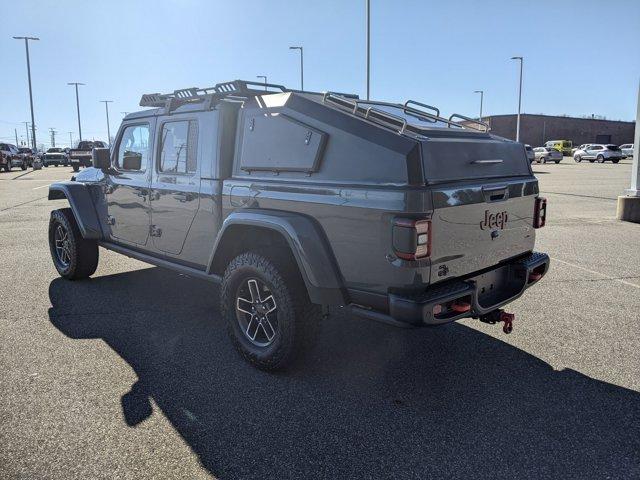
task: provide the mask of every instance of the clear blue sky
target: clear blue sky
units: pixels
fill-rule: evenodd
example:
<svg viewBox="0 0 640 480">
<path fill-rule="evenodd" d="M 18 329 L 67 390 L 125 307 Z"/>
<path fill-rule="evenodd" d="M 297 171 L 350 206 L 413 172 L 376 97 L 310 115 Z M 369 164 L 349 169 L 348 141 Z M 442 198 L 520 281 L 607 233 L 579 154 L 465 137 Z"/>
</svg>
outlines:
<svg viewBox="0 0 640 480">
<path fill-rule="evenodd" d="M 299 58 L 289 45 L 304 45 L 306 89 L 354 92 L 365 96 L 365 0 L 287 1 L 228 0 L 224 1 L 66 1 L 2 0 L 2 34 L 0 38 L 0 57 L 2 61 L 2 101 L 0 105 L 0 140 L 12 140 L 14 126 L 23 138 L 29 113 L 24 44 L 10 38 L 14 35 L 38 36 L 41 40 L 30 45 L 36 121 L 39 138 L 49 144 L 48 128 L 55 127 L 63 144 L 68 143 L 70 130 L 77 139 L 74 90 L 65 83 L 72 81 L 87 83 L 80 91 L 83 137 L 107 138 L 103 99 L 110 99 L 112 135 L 119 124 L 122 111 L 135 111 L 141 94 L 194 86 L 210 86 L 217 82 L 266 74 L 271 82 L 299 87 Z M 479 100 L 476 89 L 485 90 L 485 114 L 514 113 L 517 107 L 518 63 L 508 59 L 515 55 L 525 56 L 523 112 L 578 115 L 596 114 L 615 119 L 634 120 L 640 68 L 640 0 L 536 0 L 432 1 L 372 0 L 372 98 L 397 101 L 412 97 L 440 107 L 443 112 L 477 115 Z"/>
</svg>

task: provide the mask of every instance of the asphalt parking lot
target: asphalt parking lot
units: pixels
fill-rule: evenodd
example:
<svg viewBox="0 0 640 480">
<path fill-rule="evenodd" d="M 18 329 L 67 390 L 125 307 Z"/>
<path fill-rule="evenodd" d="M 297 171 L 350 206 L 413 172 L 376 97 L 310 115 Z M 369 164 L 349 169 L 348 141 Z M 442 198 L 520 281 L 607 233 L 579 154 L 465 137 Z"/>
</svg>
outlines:
<svg viewBox="0 0 640 480">
<path fill-rule="evenodd" d="M 48 183 L 72 176 L 71 168 L 50 168 L 37 171 L 0 173 L 0 335 L 0 478 L 418 478 L 640 478 L 640 225 L 615 221 L 616 197 L 628 186 L 631 162 L 579 165 L 566 157 L 561 164 L 534 165 L 542 193 L 549 201 L 547 226 L 538 232 L 537 248 L 553 257 L 549 276 L 508 309 L 517 314 L 512 335 L 503 335 L 501 328 L 469 320 L 434 329 L 401 330 L 336 313 L 324 323 L 316 346 L 305 362 L 285 374 L 267 374 L 249 367 L 233 350 L 217 312 L 216 290 L 210 285 L 102 250 L 98 270 L 91 280 L 70 283 L 59 278 L 50 260 L 46 237 L 49 211 L 64 204 L 46 201 Z"/>
</svg>

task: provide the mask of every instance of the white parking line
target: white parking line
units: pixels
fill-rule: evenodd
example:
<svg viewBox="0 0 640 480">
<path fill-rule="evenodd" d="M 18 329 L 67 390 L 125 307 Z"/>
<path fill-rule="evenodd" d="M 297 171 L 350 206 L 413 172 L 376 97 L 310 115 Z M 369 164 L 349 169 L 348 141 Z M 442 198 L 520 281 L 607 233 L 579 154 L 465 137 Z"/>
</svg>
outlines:
<svg viewBox="0 0 640 480">
<path fill-rule="evenodd" d="M 629 286 L 631 286 L 640 289 L 640 285 L 635 284 L 618 278 L 612 277 L 608 275 L 592 270 L 586 268 L 563 260 L 561 260 L 555 257 L 551 257 L 552 260 L 565 264 L 584 271 L 601 276 L 609 280 L 613 280 Z"/>
<path fill-rule="evenodd" d="M 33 188 L 33 190 L 39 189 L 47 187 L 48 187 L 52 184 L 46 184 L 48 185 L 44 185 L 37 187 Z"/>
</svg>

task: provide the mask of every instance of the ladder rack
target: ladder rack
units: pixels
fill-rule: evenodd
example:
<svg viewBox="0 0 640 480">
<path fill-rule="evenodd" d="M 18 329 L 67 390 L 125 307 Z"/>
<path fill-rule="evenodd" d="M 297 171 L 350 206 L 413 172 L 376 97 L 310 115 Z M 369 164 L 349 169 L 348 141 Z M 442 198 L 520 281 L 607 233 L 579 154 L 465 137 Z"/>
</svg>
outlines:
<svg viewBox="0 0 640 480">
<path fill-rule="evenodd" d="M 440 122 L 446 124 L 448 128 L 472 129 L 477 131 L 486 132 L 490 130 L 489 124 L 458 114 L 452 114 L 448 119 L 440 116 L 440 110 L 436 107 L 413 100 L 408 100 L 403 104 L 387 102 L 349 98 L 334 92 L 326 92 L 323 96 L 323 102 L 333 104 L 339 108 L 357 116 L 362 116 L 366 119 L 397 129 L 398 133 L 403 134 L 409 129 L 414 133 L 420 134 L 421 126 L 409 124 L 405 118 L 375 107 L 388 107 L 397 109 L 408 115 L 427 122 L 436 123 Z M 466 122 L 454 121 L 455 117 Z M 420 109 L 410 106 L 415 105 L 422 108 Z"/>
</svg>

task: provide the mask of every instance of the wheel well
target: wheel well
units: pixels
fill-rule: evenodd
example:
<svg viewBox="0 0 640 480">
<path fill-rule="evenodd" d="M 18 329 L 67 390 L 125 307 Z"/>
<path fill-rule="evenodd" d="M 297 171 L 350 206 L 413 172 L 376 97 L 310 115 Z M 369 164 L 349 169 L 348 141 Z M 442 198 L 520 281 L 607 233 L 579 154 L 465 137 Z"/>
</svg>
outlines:
<svg viewBox="0 0 640 480">
<path fill-rule="evenodd" d="M 223 237 L 217 247 L 213 260 L 211 268 L 211 272 L 219 275 L 223 274 L 229 262 L 238 255 L 244 252 L 269 249 L 276 249 L 282 254 L 286 254 L 290 256 L 292 261 L 297 265 L 289 244 L 283 235 L 279 232 L 270 228 L 247 225 L 231 225 L 226 230 Z"/>
</svg>

